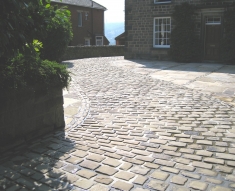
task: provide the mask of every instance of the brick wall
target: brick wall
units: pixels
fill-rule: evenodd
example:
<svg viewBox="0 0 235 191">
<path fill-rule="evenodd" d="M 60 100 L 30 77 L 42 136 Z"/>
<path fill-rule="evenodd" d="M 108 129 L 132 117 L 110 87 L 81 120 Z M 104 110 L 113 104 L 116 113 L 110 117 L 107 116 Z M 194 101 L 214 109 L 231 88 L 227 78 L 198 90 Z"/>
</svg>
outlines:
<svg viewBox="0 0 235 191">
<path fill-rule="evenodd" d="M 63 3 L 63 6 L 67 6 L 71 13 L 71 18 L 73 33 L 73 38 L 70 44 L 71 46 L 84 45 L 85 45 L 85 38 L 90 38 L 90 42 L 92 46 L 96 44 L 95 40 L 95 36 L 98 35 L 104 36 L 104 10 L 98 9 L 94 9 L 87 7 L 82 7 L 71 5 L 64 5 Z M 78 12 L 82 12 L 82 26 L 78 26 Z M 108 45 L 108 42 L 104 40 L 104 45 Z M 52 2 L 52 4 L 57 4 L 53 2 Z"/>
<path fill-rule="evenodd" d="M 216 10 L 223 16 L 223 10 L 230 4 L 235 1 L 235 0 L 172 0 L 171 3 L 161 4 L 154 4 L 154 0 L 143 0 L 145 1 L 137 0 L 129 0 L 125 2 L 125 22 L 126 40 L 125 57 L 126 59 L 133 58 L 155 59 L 164 60 L 168 60 L 170 59 L 168 55 L 169 48 L 153 48 L 153 23 L 154 17 L 160 17 L 171 16 L 175 5 L 180 4 L 184 2 L 188 2 L 192 4 L 197 5 L 198 9 L 197 9 L 195 17 L 196 23 L 196 30 L 197 34 L 200 39 L 203 49 L 203 37 L 204 27 L 201 23 L 208 11 Z M 174 26 L 174 22 L 172 19 L 172 29 Z"/>
<path fill-rule="evenodd" d="M 21 93 L 15 93 L 15 92 L 4 94 L 6 95 L 1 94 L 0 99 L 0 138 L 0 152 L 7 147 L 17 145 L 26 141 L 45 134 L 55 129 L 61 128 L 65 127 L 64 117 L 62 89 L 53 89 L 46 93 L 46 92 L 37 91 L 36 93 L 31 91 L 25 91 Z"/>
<path fill-rule="evenodd" d="M 65 54 L 62 59 L 63 60 L 79 59 L 86 58 L 97 57 L 101 57 L 120 56 L 124 56 L 124 46 L 70 46 L 72 47 L 68 47 Z"/>
</svg>

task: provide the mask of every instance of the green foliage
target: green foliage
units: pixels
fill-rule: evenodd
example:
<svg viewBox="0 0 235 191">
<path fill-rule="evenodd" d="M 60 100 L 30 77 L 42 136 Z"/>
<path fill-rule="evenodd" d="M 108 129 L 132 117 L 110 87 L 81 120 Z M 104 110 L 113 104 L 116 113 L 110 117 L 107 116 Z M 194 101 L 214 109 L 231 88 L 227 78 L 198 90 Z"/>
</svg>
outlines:
<svg viewBox="0 0 235 191">
<path fill-rule="evenodd" d="M 11 62 L 7 64 L 0 67 L 1 71 L 0 80 L 0 91 L 11 90 L 19 90 L 30 89 L 34 91 L 36 89 L 47 90 L 53 87 L 59 87 L 63 88 L 68 87 L 70 80 L 70 76 L 67 70 L 65 65 L 58 64 L 58 63 L 46 60 L 41 60 L 38 55 L 31 55 L 29 54 L 25 56 L 19 53 Z"/>
<path fill-rule="evenodd" d="M 43 35 L 45 34 L 45 28 L 48 21 L 47 19 L 51 16 L 52 12 L 49 12 L 44 6 L 44 4 L 48 3 L 48 0 L 2 0 L 0 3 L 0 59 L 1 63 L 9 58 L 10 58 L 17 54 L 18 50 L 23 51 L 26 43 L 31 43 L 36 36 Z"/>
<path fill-rule="evenodd" d="M 224 37 L 222 41 L 222 60 L 226 62 L 233 63 L 234 65 L 235 61 L 235 21 L 235 8 L 231 8 L 226 11 L 224 15 L 224 29 L 225 29 L 224 33 Z"/>
<path fill-rule="evenodd" d="M 43 46 L 42 42 L 41 42 L 37 40 L 33 40 L 32 46 L 33 45 L 35 51 L 37 52 L 41 51 L 40 50 Z"/>
<path fill-rule="evenodd" d="M 55 12 L 55 16 L 51 19 L 46 28 L 47 35 L 39 39 L 43 42 L 43 47 L 41 51 L 41 58 L 59 62 L 60 62 L 62 57 L 65 52 L 68 45 L 71 40 L 73 35 L 72 32 L 72 28 L 70 20 L 70 11 L 65 8 L 67 7 L 62 7 L 58 9 L 56 8 L 58 7 L 52 7 L 51 5 L 50 9 Z"/>
<path fill-rule="evenodd" d="M 173 19 L 175 26 L 171 34 L 171 42 L 170 55 L 174 61 L 181 62 L 186 62 L 199 61 L 201 57 L 199 40 L 196 38 L 195 33 L 195 26 L 193 18 L 194 12 L 195 7 L 187 3 L 183 3 L 180 5 L 175 6 L 175 9 L 173 13 Z"/>
<path fill-rule="evenodd" d="M 50 4 L 50 0 L 4 0 L 0 2 L 0 82 L 0 92 L 10 90 L 16 91 L 27 90 L 34 90 L 38 88 L 45 90 L 54 87 L 60 87 L 62 88 L 67 87 L 70 81 L 70 76 L 65 66 L 52 61 L 44 60 L 40 58 L 43 48 L 48 51 L 47 54 L 57 54 L 52 50 L 56 49 L 61 45 L 65 46 L 65 42 L 69 41 L 71 37 L 71 25 L 69 21 L 70 13 L 64 9 L 54 9 Z M 40 39 L 46 40 L 51 34 L 50 27 L 56 30 L 61 30 L 64 36 L 58 35 L 53 36 L 54 41 L 49 42 L 56 45 L 56 47 L 47 48 L 47 44 Z M 57 53 L 62 55 L 64 49 L 58 48 L 60 49 Z"/>
</svg>

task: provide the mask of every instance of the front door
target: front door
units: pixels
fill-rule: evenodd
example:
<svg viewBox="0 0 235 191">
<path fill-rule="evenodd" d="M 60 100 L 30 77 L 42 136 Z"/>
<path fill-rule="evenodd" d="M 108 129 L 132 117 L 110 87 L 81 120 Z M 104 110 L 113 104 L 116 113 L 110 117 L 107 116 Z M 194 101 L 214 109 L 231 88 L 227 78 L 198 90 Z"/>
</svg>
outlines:
<svg viewBox="0 0 235 191">
<path fill-rule="evenodd" d="M 217 60 L 219 59 L 220 51 L 221 29 L 221 25 L 206 25 L 206 29 L 205 50 L 205 59 L 210 60 Z"/>
<path fill-rule="evenodd" d="M 206 23 L 205 30 L 205 59 L 208 60 L 219 60 L 220 56 L 220 50 L 221 32 L 221 24 L 219 23 Z"/>
</svg>

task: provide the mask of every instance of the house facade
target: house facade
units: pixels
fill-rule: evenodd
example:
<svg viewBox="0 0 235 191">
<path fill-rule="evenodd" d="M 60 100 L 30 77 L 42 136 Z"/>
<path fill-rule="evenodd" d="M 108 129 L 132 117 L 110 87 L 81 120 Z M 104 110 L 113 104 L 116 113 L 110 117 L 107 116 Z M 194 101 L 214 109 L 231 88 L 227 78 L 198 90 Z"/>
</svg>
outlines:
<svg viewBox="0 0 235 191">
<path fill-rule="evenodd" d="M 56 4 L 60 6 L 67 6 L 71 13 L 71 18 L 73 33 L 73 38 L 69 45 L 71 46 L 98 45 L 107 45 L 110 43 L 109 42 L 105 36 L 104 31 L 104 13 L 107 9 L 103 6 L 91 0 L 51 0 L 51 4 L 54 5 Z"/>
<path fill-rule="evenodd" d="M 235 1 L 235 0 L 125 0 L 125 21 L 126 43 L 125 59 L 134 58 L 168 60 L 170 59 L 168 54 L 170 47 L 170 36 L 171 32 L 174 27 L 174 22 L 172 15 L 175 6 L 185 2 L 196 6 L 196 13 L 194 17 L 195 23 L 195 31 L 197 36 L 200 40 L 200 45 L 203 52 L 203 60 L 218 60 L 221 46 L 221 40 L 223 36 L 223 23 L 224 13 Z"/>
<path fill-rule="evenodd" d="M 115 38 L 116 44 L 117 45 L 125 45 L 125 32 L 123 32 L 123 33 L 119 35 Z"/>
</svg>

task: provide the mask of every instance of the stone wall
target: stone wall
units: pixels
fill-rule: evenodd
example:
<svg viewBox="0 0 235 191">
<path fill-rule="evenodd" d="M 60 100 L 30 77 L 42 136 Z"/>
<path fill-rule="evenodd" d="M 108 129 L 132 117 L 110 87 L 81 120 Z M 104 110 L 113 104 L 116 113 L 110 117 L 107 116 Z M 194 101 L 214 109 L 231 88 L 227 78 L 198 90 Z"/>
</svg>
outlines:
<svg viewBox="0 0 235 191">
<path fill-rule="evenodd" d="M 35 92 L 25 91 L 21 93 L 9 93 L 9 91 L 7 95 L 0 95 L 0 152 L 7 147 L 17 145 L 34 138 L 45 134 L 51 131 L 56 129 L 65 127 L 64 117 L 63 102 L 63 97 L 61 89 L 53 89 L 48 92 L 44 92 L 40 91 Z"/>
<path fill-rule="evenodd" d="M 124 56 L 124 46 L 69 46 L 65 54 L 62 59 L 63 60 L 80 59 L 85 58 L 97 57 L 101 57 L 120 56 Z"/>
<path fill-rule="evenodd" d="M 223 10 L 235 1 L 235 0 L 189 0 L 173 0 L 169 3 L 164 3 L 154 4 L 154 0 L 147 0 L 143 1 L 135 0 L 129 0 L 125 2 L 125 30 L 126 34 L 125 55 L 124 55 L 126 59 L 137 58 L 167 60 L 171 59 L 168 57 L 169 48 L 153 48 L 153 27 L 154 17 L 171 17 L 175 6 L 180 4 L 184 2 L 189 2 L 189 3 L 197 6 L 197 9 L 195 17 L 196 25 L 196 32 L 200 39 L 202 46 L 202 50 L 204 45 L 204 26 L 201 22 L 205 23 L 204 19 L 208 12 L 217 12 L 223 17 Z M 174 27 L 174 21 L 172 18 L 171 25 L 171 29 L 175 28 Z"/>
</svg>

